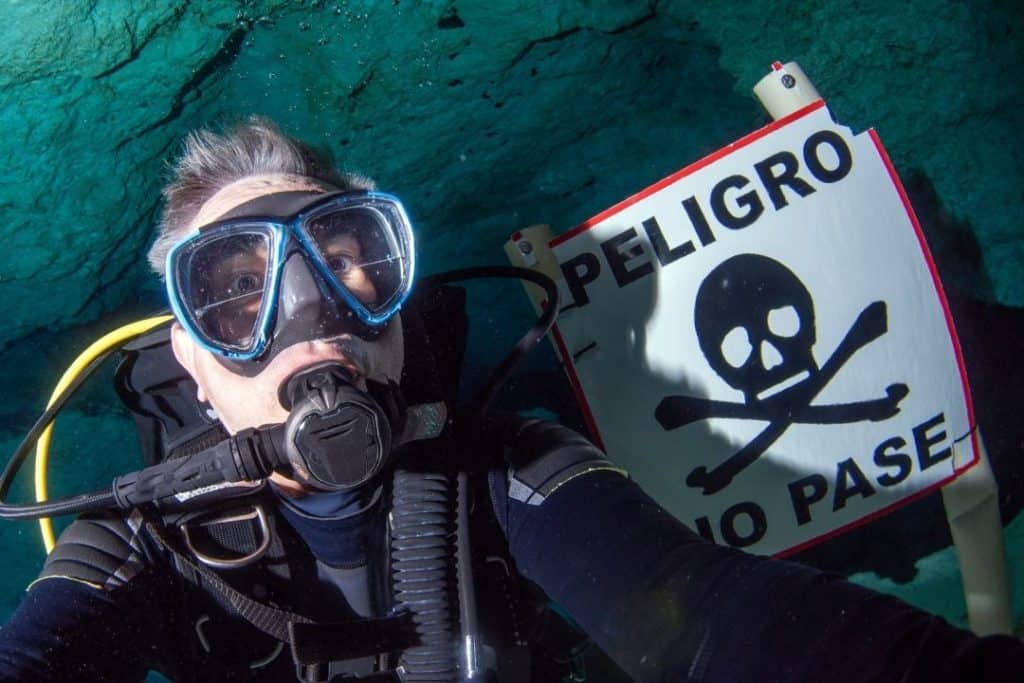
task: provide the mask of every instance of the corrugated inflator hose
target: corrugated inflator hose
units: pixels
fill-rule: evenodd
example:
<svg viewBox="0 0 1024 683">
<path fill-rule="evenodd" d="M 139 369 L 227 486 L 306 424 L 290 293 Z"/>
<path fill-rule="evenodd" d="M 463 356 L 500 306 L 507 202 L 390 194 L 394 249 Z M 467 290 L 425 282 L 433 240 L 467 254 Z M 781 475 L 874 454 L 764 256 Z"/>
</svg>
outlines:
<svg viewBox="0 0 1024 683">
<path fill-rule="evenodd" d="M 391 563 L 393 586 L 397 609 L 410 611 L 422 644 L 402 652 L 398 665 L 404 670 L 403 680 L 413 682 L 448 683 L 458 680 L 458 645 L 452 610 L 455 575 L 455 505 L 452 479 L 445 474 L 398 471 L 394 474 L 391 541 Z"/>
</svg>

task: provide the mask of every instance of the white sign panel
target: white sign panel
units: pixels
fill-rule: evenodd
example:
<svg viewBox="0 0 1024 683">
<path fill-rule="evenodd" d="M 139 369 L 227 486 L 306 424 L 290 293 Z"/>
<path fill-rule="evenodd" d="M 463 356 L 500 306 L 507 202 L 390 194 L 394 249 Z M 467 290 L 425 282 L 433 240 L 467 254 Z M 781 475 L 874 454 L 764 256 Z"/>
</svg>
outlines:
<svg viewBox="0 0 1024 683">
<path fill-rule="evenodd" d="M 821 101 L 755 133 L 639 193 L 551 243 L 563 274 L 563 312 L 555 334 L 591 425 L 611 457 L 673 514 L 709 539 L 763 554 L 783 554 L 883 513 L 888 508 L 945 483 L 976 462 L 972 410 L 957 341 L 930 255 L 891 163 L 873 131 L 857 134 L 835 123 Z"/>
</svg>

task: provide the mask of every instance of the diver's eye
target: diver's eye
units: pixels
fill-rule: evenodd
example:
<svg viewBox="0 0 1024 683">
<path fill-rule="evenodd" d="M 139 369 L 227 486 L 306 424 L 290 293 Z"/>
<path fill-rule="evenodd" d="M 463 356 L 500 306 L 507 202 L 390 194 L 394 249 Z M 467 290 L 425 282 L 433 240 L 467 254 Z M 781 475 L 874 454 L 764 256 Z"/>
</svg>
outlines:
<svg viewBox="0 0 1024 683">
<path fill-rule="evenodd" d="M 262 286 L 262 279 L 260 274 L 249 272 L 242 272 L 234 275 L 229 285 L 229 291 L 231 296 L 238 296 L 250 293 L 259 290 Z"/>
<path fill-rule="evenodd" d="M 338 274 L 346 274 L 356 267 L 355 260 L 350 256 L 343 254 L 339 254 L 330 257 L 327 261 L 329 268 L 334 272 Z"/>
</svg>

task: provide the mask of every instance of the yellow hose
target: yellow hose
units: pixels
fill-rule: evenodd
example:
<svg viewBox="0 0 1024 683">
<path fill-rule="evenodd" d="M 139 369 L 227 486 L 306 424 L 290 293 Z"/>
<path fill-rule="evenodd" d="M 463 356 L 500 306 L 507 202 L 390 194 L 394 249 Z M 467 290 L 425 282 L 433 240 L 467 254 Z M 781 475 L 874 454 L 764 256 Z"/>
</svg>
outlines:
<svg viewBox="0 0 1024 683">
<path fill-rule="evenodd" d="M 123 326 L 101 337 L 80 354 L 62 376 L 51 395 L 47 405 L 47 410 L 90 362 L 113 348 L 118 347 L 139 336 L 172 319 L 171 315 L 163 315 L 137 321 Z M 52 429 L 56 419 L 44 430 L 37 442 L 34 473 L 36 498 L 36 502 L 44 502 L 48 499 L 47 488 L 47 466 Z M 39 522 L 44 545 L 47 555 L 51 552 L 55 545 L 55 537 L 51 518 L 40 518 Z"/>
</svg>

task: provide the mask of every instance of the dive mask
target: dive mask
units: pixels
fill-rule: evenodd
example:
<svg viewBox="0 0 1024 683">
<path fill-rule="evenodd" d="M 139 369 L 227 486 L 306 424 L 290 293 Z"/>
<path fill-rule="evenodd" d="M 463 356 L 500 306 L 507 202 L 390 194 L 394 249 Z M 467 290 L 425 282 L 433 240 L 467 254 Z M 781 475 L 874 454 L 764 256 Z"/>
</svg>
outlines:
<svg viewBox="0 0 1024 683">
<path fill-rule="evenodd" d="M 271 344 L 280 349 L 293 343 L 348 333 L 367 340 L 377 339 L 410 293 L 414 268 L 414 239 L 410 222 L 398 198 L 374 190 L 336 193 L 286 192 L 267 195 L 239 205 L 215 223 L 203 227 L 168 252 L 166 274 L 167 293 L 177 320 L 199 345 L 231 361 L 255 361 L 266 355 Z"/>
</svg>

